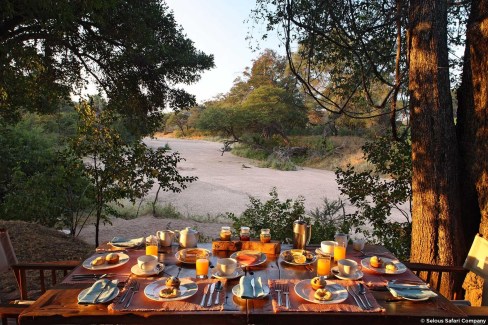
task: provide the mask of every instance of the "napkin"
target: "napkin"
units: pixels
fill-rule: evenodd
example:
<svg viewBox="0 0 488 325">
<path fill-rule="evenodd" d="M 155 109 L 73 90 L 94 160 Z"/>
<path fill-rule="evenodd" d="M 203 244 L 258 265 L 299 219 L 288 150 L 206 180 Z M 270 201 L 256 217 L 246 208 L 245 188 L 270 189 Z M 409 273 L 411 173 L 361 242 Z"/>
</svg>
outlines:
<svg viewBox="0 0 488 325">
<path fill-rule="evenodd" d="M 434 297 L 437 297 L 437 294 L 430 290 L 429 286 L 425 284 L 418 285 L 408 284 L 402 284 L 391 282 L 389 282 L 387 287 L 394 297 L 401 297 L 409 299 L 426 299 Z"/>
<path fill-rule="evenodd" d="M 128 239 L 121 237 L 114 237 L 110 242 L 113 246 L 120 247 L 128 248 L 132 248 L 140 246 L 144 243 L 144 237 L 137 238 L 133 239 Z"/>
<path fill-rule="evenodd" d="M 264 296 L 265 295 L 262 283 L 262 281 L 261 277 L 254 278 L 253 276 L 245 276 L 241 277 L 239 282 L 240 288 L 240 294 L 241 298 L 246 299 L 251 299 L 260 298 Z M 254 282 L 254 290 L 253 287 L 253 280 Z"/>
<path fill-rule="evenodd" d="M 112 281 L 105 279 L 100 279 L 93 284 L 86 292 L 78 297 L 78 304 L 90 304 L 103 303 L 108 301 L 112 296 L 114 292 L 117 288 L 118 280 L 112 280 Z"/>
</svg>

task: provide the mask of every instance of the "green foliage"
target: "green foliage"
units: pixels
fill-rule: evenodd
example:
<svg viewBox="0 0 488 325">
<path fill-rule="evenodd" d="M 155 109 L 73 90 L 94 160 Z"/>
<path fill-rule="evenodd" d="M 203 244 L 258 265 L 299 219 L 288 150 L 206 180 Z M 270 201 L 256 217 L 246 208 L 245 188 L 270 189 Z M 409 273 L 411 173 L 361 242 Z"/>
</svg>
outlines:
<svg viewBox="0 0 488 325">
<path fill-rule="evenodd" d="M 344 203 L 341 199 L 330 201 L 326 198 L 324 198 L 322 207 L 316 209 L 310 213 L 312 222 L 312 230 L 311 243 L 319 243 L 324 240 L 328 240 L 333 239 L 336 232 L 349 233 L 351 229 L 351 223 L 344 211 Z"/>
<path fill-rule="evenodd" d="M 357 231 L 361 231 L 374 242 L 384 245 L 400 258 L 408 259 L 409 255 L 411 238 L 411 212 L 402 210 L 401 205 L 406 203 L 410 206 L 411 198 L 411 151 L 410 144 L 406 142 L 394 142 L 384 136 L 373 142 L 366 143 L 363 148 L 366 160 L 374 165 L 374 169 L 361 172 L 356 172 L 353 166 L 349 166 L 344 170 L 339 168 L 336 172 L 337 180 L 340 189 L 343 194 L 349 197 L 350 202 L 358 209 L 351 216 L 352 225 Z M 394 221 L 389 218 L 393 209 L 397 210 L 405 217 L 405 221 Z M 388 175 L 387 179 L 381 178 L 380 175 Z"/>
<path fill-rule="evenodd" d="M 267 228 L 271 229 L 272 237 L 276 240 L 284 241 L 288 238 L 293 238 L 293 222 L 304 216 L 305 210 L 303 197 L 299 197 L 294 201 L 290 199 L 283 201 L 279 200 L 276 188 L 273 188 L 270 193 L 271 198 L 267 201 L 263 203 L 257 198 L 250 196 L 250 202 L 246 210 L 239 217 L 229 212 L 227 215 L 233 222 L 233 227 L 238 234 L 241 226 L 247 226 L 251 228 L 251 237 L 258 238 L 260 233 L 260 229 Z"/>
</svg>

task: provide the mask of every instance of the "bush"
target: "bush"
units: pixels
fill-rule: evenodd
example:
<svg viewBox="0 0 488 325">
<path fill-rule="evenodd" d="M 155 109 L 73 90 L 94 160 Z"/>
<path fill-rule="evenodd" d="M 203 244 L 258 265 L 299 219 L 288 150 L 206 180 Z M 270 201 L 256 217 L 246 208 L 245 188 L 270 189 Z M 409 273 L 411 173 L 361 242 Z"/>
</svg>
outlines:
<svg viewBox="0 0 488 325">
<path fill-rule="evenodd" d="M 351 223 L 344 211 L 344 203 L 341 199 L 330 201 L 326 198 L 324 198 L 324 203 L 322 208 L 317 208 L 310 213 L 313 221 L 312 226 L 312 230 L 311 243 L 319 243 L 324 240 L 332 240 L 337 232 L 349 233 L 351 229 Z"/>
</svg>

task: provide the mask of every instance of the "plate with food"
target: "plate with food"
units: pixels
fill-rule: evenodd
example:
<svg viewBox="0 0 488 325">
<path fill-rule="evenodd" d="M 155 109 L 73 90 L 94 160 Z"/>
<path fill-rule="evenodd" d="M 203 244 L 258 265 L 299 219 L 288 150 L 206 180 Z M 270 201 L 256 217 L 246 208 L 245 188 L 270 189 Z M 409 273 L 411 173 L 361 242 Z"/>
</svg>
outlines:
<svg viewBox="0 0 488 325">
<path fill-rule="evenodd" d="M 280 256 L 284 262 L 293 265 L 307 265 L 315 262 L 316 260 L 316 256 L 310 252 L 306 250 L 298 249 L 290 249 L 292 250 L 288 250 L 281 252 Z"/>
<path fill-rule="evenodd" d="M 198 285 L 194 282 L 189 279 L 184 278 L 180 279 L 175 277 L 171 277 L 169 278 L 163 279 L 152 282 L 147 285 L 144 290 L 144 294 L 151 300 L 164 302 L 165 301 L 172 301 L 183 300 L 188 298 L 196 294 L 198 290 Z"/>
<path fill-rule="evenodd" d="M 318 287 L 312 286 L 312 279 L 307 279 L 299 282 L 295 285 L 294 289 L 297 295 L 305 300 L 313 303 L 322 304 L 334 304 L 343 302 L 347 299 L 348 295 L 346 288 L 341 285 L 333 283 L 328 282 L 325 286 Z"/>
<path fill-rule="evenodd" d="M 97 254 L 86 259 L 82 264 L 84 268 L 91 270 L 102 270 L 114 268 L 121 266 L 129 261 L 129 257 L 127 254 L 119 252 L 112 252 L 114 253 L 101 254 Z"/>
<path fill-rule="evenodd" d="M 230 258 L 234 258 L 241 266 L 256 266 L 264 263 L 267 259 L 266 254 L 261 253 L 260 251 L 254 250 L 244 250 L 233 253 L 230 257 Z"/>
<path fill-rule="evenodd" d="M 208 258 L 211 254 L 209 250 L 201 248 L 186 248 L 188 249 L 183 249 L 179 251 L 175 254 L 176 259 L 180 262 L 188 264 L 196 264 L 196 260 L 200 258 Z"/>
<path fill-rule="evenodd" d="M 361 262 L 362 267 L 380 274 L 399 274 L 404 273 L 407 269 L 405 265 L 397 260 L 393 260 L 385 257 L 374 256 L 370 257 L 364 258 Z"/>
</svg>

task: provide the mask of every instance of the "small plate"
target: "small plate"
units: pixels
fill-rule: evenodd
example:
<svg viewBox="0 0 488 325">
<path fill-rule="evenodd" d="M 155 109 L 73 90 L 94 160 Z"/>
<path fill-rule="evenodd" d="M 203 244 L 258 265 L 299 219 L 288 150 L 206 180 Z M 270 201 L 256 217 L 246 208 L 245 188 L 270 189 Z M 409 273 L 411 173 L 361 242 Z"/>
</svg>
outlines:
<svg viewBox="0 0 488 325">
<path fill-rule="evenodd" d="M 119 288 L 115 287 L 111 292 L 109 296 L 107 296 L 103 292 L 97 300 L 100 301 L 96 303 L 105 303 L 109 302 L 115 298 L 119 293 Z M 91 287 L 87 288 L 86 288 L 81 291 L 78 296 L 78 301 L 80 301 L 81 297 L 83 297 L 88 291 Z"/>
<path fill-rule="evenodd" d="M 284 259 L 284 254 L 286 254 L 286 252 L 290 252 L 293 256 L 298 255 L 304 255 L 302 254 L 303 250 L 301 249 L 291 249 L 293 250 L 289 250 L 283 251 L 280 255 L 280 256 L 283 261 L 284 262 L 288 264 L 299 266 L 307 265 L 311 264 L 315 262 L 317 258 L 316 256 L 312 254 L 313 256 L 312 260 L 304 262 L 305 263 L 297 263 L 293 261 L 288 261 Z"/>
<path fill-rule="evenodd" d="M 114 268 L 118 267 L 128 262 L 129 261 L 129 257 L 127 254 L 118 252 L 120 253 L 115 253 L 119 255 L 119 262 L 116 264 L 111 264 L 105 263 L 101 265 L 97 265 L 95 266 L 91 265 L 91 262 L 98 257 L 105 256 L 110 253 L 104 254 L 96 254 L 90 257 L 83 262 L 83 267 L 90 270 L 102 270 Z"/>
<path fill-rule="evenodd" d="M 211 257 L 211 253 L 209 250 L 201 248 L 186 248 L 188 249 L 183 249 L 177 252 L 175 255 L 176 258 L 179 262 L 187 264 L 196 264 L 196 258 L 191 260 L 186 260 L 182 257 L 189 252 L 192 252 L 194 256 L 195 255 L 200 255 L 200 254 L 204 255 L 204 253 L 207 257 Z"/>
<path fill-rule="evenodd" d="M 390 281 L 387 285 L 388 290 L 392 293 L 393 296 L 403 298 L 407 300 L 416 301 L 424 301 L 430 298 L 437 297 L 437 294 L 430 289 L 427 284 L 422 285 L 408 284 L 399 284 L 394 281 Z"/>
<path fill-rule="evenodd" d="M 180 293 L 179 297 L 172 298 L 161 298 L 159 295 L 159 291 L 166 288 L 165 281 L 166 283 L 166 279 L 162 279 L 148 284 L 144 289 L 144 293 L 149 299 L 157 301 L 174 301 L 187 299 L 197 293 L 198 289 L 198 285 L 194 282 L 188 279 L 181 279 L 180 289 L 179 287 Z"/>
<path fill-rule="evenodd" d="M 163 263 L 158 263 L 158 264 L 153 270 L 149 271 L 141 270 L 137 263 L 131 268 L 131 272 L 136 275 L 139 276 L 149 276 L 158 274 L 162 271 L 164 270 L 165 266 Z"/>
<path fill-rule="evenodd" d="M 333 257 L 333 253 L 325 253 L 325 252 L 320 249 L 322 248 L 317 248 L 315 251 L 316 254 L 319 255 L 328 255 Z"/>
<path fill-rule="evenodd" d="M 218 270 L 214 268 L 212 269 L 211 270 L 211 274 L 214 278 L 218 278 L 218 279 L 222 278 L 229 279 L 234 279 L 240 277 L 244 275 L 244 271 L 240 268 L 237 268 L 231 275 L 227 275 L 221 274 L 222 273 Z"/>
<path fill-rule="evenodd" d="M 265 261 L 266 263 L 267 258 L 266 254 L 264 254 L 258 251 L 248 250 L 242 250 L 244 251 L 239 251 L 232 254 L 231 254 L 230 258 L 233 258 L 237 260 L 238 264 L 239 264 L 246 267 L 249 266 L 256 266 L 264 263 Z M 245 265 L 240 262 L 238 256 L 247 254 L 252 255 L 254 256 L 260 254 L 257 260 L 257 261 L 254 262 L 248 265 Z"/>
<path fill-rule="evenodd" d="M 353 276 L 349 276 L 341 275 L 337 266 L 336 266 L 331 269 L 333 275 L 338 278 L 344 280 L 358 280 L 362 278 L 364 274 L 363 273 L 361 270 L 357 270 L 355 274 Z"/>
<path fill-rule="evenodd" d="M 232 294 L 239 298 L 243 299 L 245 298 L 241 298 L 240 288 L 240 284 L 236 284 L 232 289 Z M 263 285 L 264 296 L 257 298 L 253 298 L 256 299 L 262 299 L 266 298 L 269 294 L 270 293 L 270 289 L 267 285 Z"/>
<path fill-rule="evenodd" d="M 380 258 L 384 261 L 383 265 L 386 263 L 392 263 L 398 268 L 394 271 L 389 271 L 384 268 L 385 267 L 377 268 L 373 267 L 370 263 L 370 258 L 372 257 L 368 257 L 361 260 L 361 265 L 365 268 L 379 274 L 400 274 L 406 272 L 407 269 L 405 265 L 397 260 L 393 260 L 385 257 Z"/>
<path fill-rule="evenodd" d="M 326 301 L 318 300 L 314 298 L 315 290 L 312 288 L 310 283 L 311 279 L 307 279 L 299 282 L 295 285 L 294 289 L 298 296 L 299 296 L 305 300 L 313 303 L 322 304 L 333 304 L 340 303 L 346 300 L 348 296 L 348 292 L 347 292 L 346 288 L 341 285 L 337 284 L 329 284 L 325 287 L 332 292 L 332 300 Z"/>
</svg>

